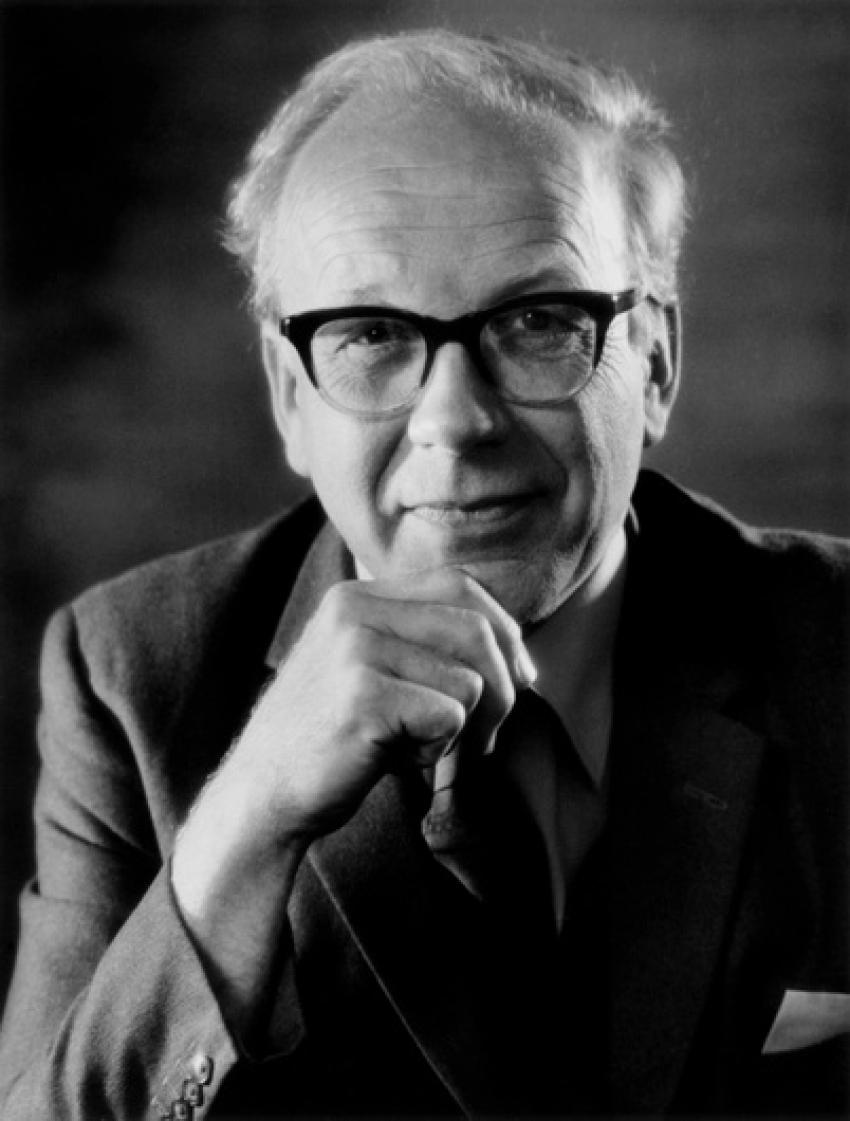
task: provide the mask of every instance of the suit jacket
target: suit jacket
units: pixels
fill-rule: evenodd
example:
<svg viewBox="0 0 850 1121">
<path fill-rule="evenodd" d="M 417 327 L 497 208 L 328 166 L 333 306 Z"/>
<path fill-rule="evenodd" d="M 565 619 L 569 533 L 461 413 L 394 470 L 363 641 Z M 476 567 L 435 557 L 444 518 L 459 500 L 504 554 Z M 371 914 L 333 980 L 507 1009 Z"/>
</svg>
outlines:
<svg viewBox="0 0 850 1121">
<path fill-rule="evenodd" d="M 604 843 L 591 862 L 567 944 L 541 941 L 523 912 L 508 919 L 472 898 L 431 856 L 421 837 L 422 787 L 404 776 L 385 776 L 345 828 L 313 844 L 299 871 L 269 1002 L 269 1029 L 248 1046 L 233 1034 L 169 894 L 167 863 L 176 832 L 206 778 L 230 746 L 273 668 L 286 654 L 329 585 L 351 574 L 350 559 L 314 501 L 250 533 L 152 564 L 88 593 L 50 623 L 43 660 L 42 772 L 37 799 L 37 877 L 23 892 L 19 956 L 2 1031 L 2 1116 L 7 1119 L 192 1117 L 662 1115 L 838 1115 L 847 1108 L 850 957 L 848 950 L 848 547 L 833 539 L 750 529 L 656 475 L 643 473 L 635 495 L 638 531 L 632 544 L 618 648 L 609 819 Z"/>
</svg>

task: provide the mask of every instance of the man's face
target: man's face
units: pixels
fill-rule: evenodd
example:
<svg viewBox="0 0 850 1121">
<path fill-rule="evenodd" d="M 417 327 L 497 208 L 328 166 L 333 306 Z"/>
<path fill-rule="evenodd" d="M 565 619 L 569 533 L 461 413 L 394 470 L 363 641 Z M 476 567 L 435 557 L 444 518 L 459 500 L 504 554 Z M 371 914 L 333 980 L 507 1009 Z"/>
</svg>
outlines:
<svg viewBox="0 0 850 1121">
<path fill-rule="evenodd" d="M 426 387 L 409 414 L 365 420 L 334 410 L 314 390 L 290 344 L 269 324 L 264 335 L 264 356 L 291 465 L 312 480 L 319 499 L 361 565 L 374 577 L 391 578 L 441 566 L 459 566 L 478 579 L 521 623 L 546 616 L 588 578 L 625 516 L 639 465 L 649 410 L 656 439 L 667 416 L 653 380 L 649 336 L 630 344 L 627 315 L 613 322 L 599 366 L 585 389 L 565 404 L 537 409 L 500 401 L 461 344 L 449 343 L 438 349 Z M 637 282 L 626 257 L 622 210 L 615 189 L 597 169 L 592 140 L 559 127 L 545 144 L 522 143 L 494 121 L 437 108 L 349 107 L 341 109 L 299 154 L 284 193 L 277 227 L 280 305 L 284 313 L 362 304 L 388 305 L 442 318 L 454 318 L 518 295 L 565 289 L 621 290 Z"/>
</svg>

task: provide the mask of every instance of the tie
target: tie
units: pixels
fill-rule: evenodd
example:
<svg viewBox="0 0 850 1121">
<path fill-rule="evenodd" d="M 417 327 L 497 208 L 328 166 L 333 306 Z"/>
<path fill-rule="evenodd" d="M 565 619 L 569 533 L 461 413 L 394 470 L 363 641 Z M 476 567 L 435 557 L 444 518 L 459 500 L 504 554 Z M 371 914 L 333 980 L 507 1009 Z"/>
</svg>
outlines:
<svg viewBox="0 0 850 1121">
<path fill-rule="evenodd" d="M 454 749 L 449 766 L 437 767 L 431 805 L 421 828 L 436 860 L 455 875 L 487 908 L 482 912 L 497 950 L 499 983 L 504 984 L 506 968 L 534 1002 L 533 1014 L 546 1023 L 543 1033 L 527 1031 L 534 1053 L 534 1084 L 543 1106 L 537 1114 L 583 1116 L 597 1112 L 597 1103 L 604 1101 L 606 1042 L 604 988 L 607 975 L 604 878 L 597 875 L 597 860 L 588 858 L 600 832 L 605 810 L 564 726 L 550 705 L 531 689 L 521 693 L 499 732 L 495 750 L 490 756 L 464 758 L 462 742 Z M 549 864 L 540 831 L 519 791 L 517 762 L 524 754 L 534 784 L 545 787 L 536 811 L 548 800 L 555 815 L 563 814 L 566 827 L 555 830 L 556 844 L 577 849 L 568 860 L 567 889 L 569 908 L 561 937 L 557 938 Z M 556 907 L 564 902 L 556 891 Z"/>
<path fill-rule="evenodd" d="M 437 764 L 432 802 L 422 824 L 424 837 L 436 859 L 451 872 L 480 900 L 518 913 L 545 912 L 547 925 L 552 927 L 551 890 L 546 855 L 540 833 L 510 776 L 511 756 L 517 752 L 551 744 L 554 724 L 564 734 L 560 723 L 546 702 L 530 689 L 521 693 L 498 733 L 495 751 L 487 756 L 465 757 L 461 741 L 448 759 Z"/>
</svg>

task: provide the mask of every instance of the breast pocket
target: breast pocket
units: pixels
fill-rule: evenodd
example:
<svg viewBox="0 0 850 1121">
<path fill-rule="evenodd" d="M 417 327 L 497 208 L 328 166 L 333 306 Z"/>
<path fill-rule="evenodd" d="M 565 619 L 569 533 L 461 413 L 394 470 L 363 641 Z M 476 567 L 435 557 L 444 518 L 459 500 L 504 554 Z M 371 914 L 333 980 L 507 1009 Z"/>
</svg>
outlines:
<svg viewBox="0 0 850 1121">
<path fill-rule="evenodd" d="M 850 1032 L 850 994 L 789 989 L 785 993 L 774 1021 L 764 1043 L 763 1055 L 771 1055 L 813 1047 Z"/>
</svg>

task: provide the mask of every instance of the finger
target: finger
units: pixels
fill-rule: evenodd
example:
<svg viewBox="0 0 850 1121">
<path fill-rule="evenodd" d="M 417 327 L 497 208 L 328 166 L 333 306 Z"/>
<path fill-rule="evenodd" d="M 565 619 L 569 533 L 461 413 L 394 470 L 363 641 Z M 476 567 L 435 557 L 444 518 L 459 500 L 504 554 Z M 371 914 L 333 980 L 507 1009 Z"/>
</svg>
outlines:
<svg viewBox="0 0 850 1121">
<path fill-rule="evenodd" d="M 431 579 L 431 592 L 453 602 L 438 602 L 406 596 L 404 591 L 422 592 L 403 580 L 369 583 L 352 582 L 338 584 L 326 596 L 321 609 L 324 635 L 335 659 L 353 664 L 371 660 L 377 666 L 389 667 L 388 656 L 378 653 L 381 639 L 391 635 L 415 646 L 429 647 L 444 659 L 459 661 L 474 669 L 483 679 L 484 687 L 479 701 L 472 714 L 467 739 L 471 749 L 484 752 L 491 746 L 497 729 L 514 702 L 516 689 L 509 665 L 488 614 L 481 610 L 482 601 L 492 611 L 495 601 L 484 599 L 484 591 L 462 574 L 444 572 Z M 517 626 L 495 605 L 504 618 L 499 621 L 504 634 L 511 628 L 519 635 Z M 439 687 L 439 683 L 427 678 L 423 683 Z M 457 601 L 472 603 L 472 607 L 459 605 Z M 371 641 L 372 645 L 367 652 L 366 643 Z"/>
<path fill-rule="evenodd" d="M 440 691 L 402 679 L 386 676 L 381 683 L 385 696 L 375 696 L 375 712 L 380 714 L 381 727 L 374 732 L 374 742 L 382 748 L 387 768 L 395 770 L 408 763 L 420 768 L 433 766 L 459 736 L 466 720 L 466 712 L 460 701 Z"/>
<path fill-rule="evenodd" d="M 363 588 L 366 593 L 375 597 L 405 601 L 416 601 L 452 607 L 461 607 L 478 611 L 488 619 L 512 676 L 515 686 L 519 689 L 527 687 L 537 678 L 536 669 L 525 645 L 520 627 L 512 617 L 480 583 L 460 568 L 438 568 L 417 573 L 416 578 L 393 581 L 363 581 Z"/>
<path fill-rule="evenodd" d="M 485 682 L 482 674 L 451 651 L 447 653 L 431 646 L 402 639 L 394 633 L 376 630 L 368 627 L 360 640 L 360 657 L 395 678 L 424 686 L 453 698 L 462 704 L 468 718 L 480 700 L 485 689 Z"/>
<path fill-rule="evenodd" d="M 489 748 L 498 727 L 514 703 L 516 691 L 510 672 L 489 620 L 479 611 L 442 605 L 372 599 L 369 605 L 370 621 L 360 628 L 361 657 L 371 657 L 390 670 L 394 654 L 402 658 L 413 679 L 436 688 L 444 687 L 464 703 L 469 720 L 464 734 L 468 749 L 483 752 Z M 370 630 L 375 649 L 368 652 L 363 645 Z M 471 689 L 479 680 L 481 685 L 472 704 Z M 475 674 L 476 681 L 463 673 L 464 667 Z M 430 665 L 427 661 L 429 654 L 434 660 Z"/>
<path fill-rule="evenodd" d="M 463 705 L 466 716 L 462 738 L 464 750 L 483 755 L 492 749 L 496 730 L 509 709 L 514 690 L 498 664 L 499 657 L 493 639 L 489 639 L 494 649 L 474 657 L 476 664 L 484 667 L 482 672 L 474 668 L 459 656 L 471 657 L 466 646 L 459 651 L 448 641 L 448 652 L 402 639 L 393 633 L 366 628 L 360 640 L 359 654 L 364 660 L 397 678 L 425 686 L 455 699 Z M 498 663 L 487 667 L 486 661 Z M 447 743 L 444 750 L 449 750 L 452 745 Z M 479 620 L 477 625 L 484 630 Z"/>
<path fill-rule="evenodd" d="M 320 641 L 331 643 L 334 657 L 338 660 L 363 661 L 366 633 L 391 634 L 415 645 L 427 646 L 445 655 L 459 659 L 481 672 L 489 661 L 503 662 L 491 676 L 493 686 L 504 672 L 511 676 L 491 623 L 482 611 L 465 606 L 404 597 L 395 583 L 385 582 L 390 594 L 378 594 L 375 584 L 349 582 L 338 584 L 326 594 L 321 609 Z"/>
<path fill-rule="evenodd" d="M 449 788 L 455 784 L 461 754 L 460 750 L 444 750 L 434 766 L 433 789 L 434 793 Z"/>
</svg>

